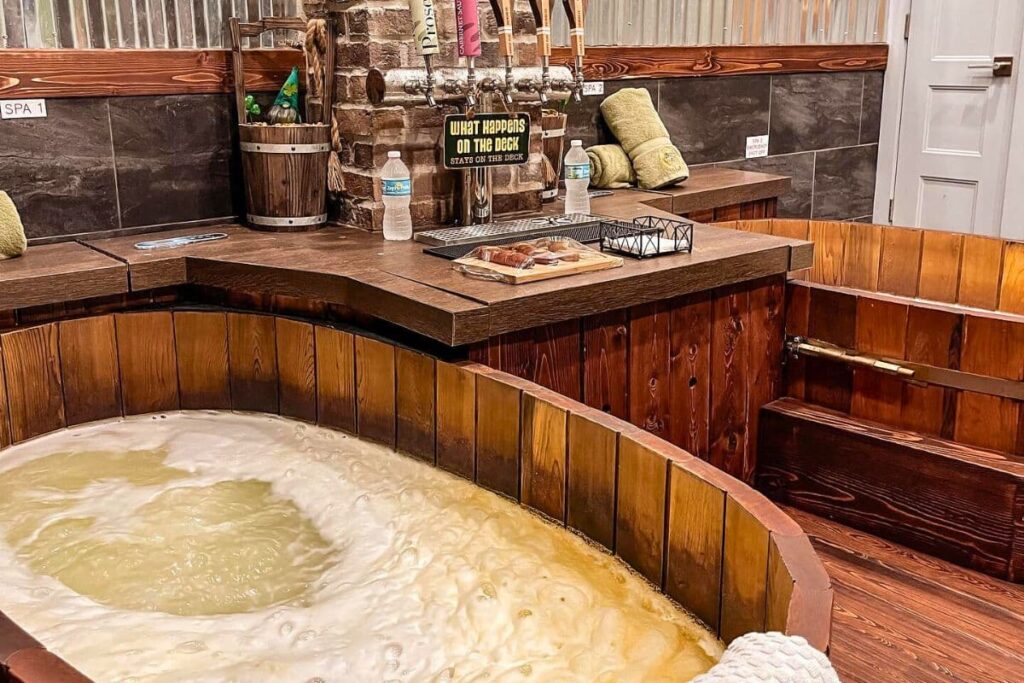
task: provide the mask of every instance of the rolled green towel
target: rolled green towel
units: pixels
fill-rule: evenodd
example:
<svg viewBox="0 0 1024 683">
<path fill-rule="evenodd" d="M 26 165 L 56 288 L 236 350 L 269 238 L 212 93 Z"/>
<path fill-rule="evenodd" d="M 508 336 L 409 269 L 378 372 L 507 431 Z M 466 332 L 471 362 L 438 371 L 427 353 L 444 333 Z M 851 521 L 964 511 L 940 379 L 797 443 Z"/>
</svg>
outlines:
<svg viewBox="0 0 1024 683">
<path fill-rule="evenodd" d="M 648 90 L 640 88 L 626 88 L 611 95 L 602 102 L 601 109 L 605 121 L 631 159 L 640 187 L 646 189 L 660 189 L 686 180 L 689 176 L 688 168 L 679 150 L 674 146 L 664 125 L 654 106 Z"/>
<path fill-rule="evenodd" d="M 12 200 L 6 192 L 0 191 L 0 260 L 12 258 L 22 255 L 26 251 L 27 243 L 24 228 L 17 210 Z"/>
<path fill-rule="evenodd" d="M 636 182 L 636 178 L 631 160 L 623 148 L 619 145 L 608 144 L 590 147 L 586 151 L 590 161 L 592 186 L 603 189 L 616 189 L 632 187 Z"/>
</svg>

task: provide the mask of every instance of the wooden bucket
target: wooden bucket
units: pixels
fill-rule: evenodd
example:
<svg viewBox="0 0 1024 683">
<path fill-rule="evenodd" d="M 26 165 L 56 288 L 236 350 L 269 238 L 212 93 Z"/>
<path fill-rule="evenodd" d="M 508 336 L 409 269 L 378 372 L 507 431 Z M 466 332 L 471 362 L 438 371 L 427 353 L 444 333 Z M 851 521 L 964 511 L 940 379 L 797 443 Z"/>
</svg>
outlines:
<svg viewBox="0 0 1024 683">
<path fill-rule="evenodd" d="M 252 229 L 281 232 L 295 232 L 315 230 L 327 222 L 326 201 L 328 160 L 331 149 L 330 138 L 330 126 L 325 124 L 269 125 L 240 124 L 239 129 L 243 168 L 246 182 L 247 222 Z"/>
</svg>

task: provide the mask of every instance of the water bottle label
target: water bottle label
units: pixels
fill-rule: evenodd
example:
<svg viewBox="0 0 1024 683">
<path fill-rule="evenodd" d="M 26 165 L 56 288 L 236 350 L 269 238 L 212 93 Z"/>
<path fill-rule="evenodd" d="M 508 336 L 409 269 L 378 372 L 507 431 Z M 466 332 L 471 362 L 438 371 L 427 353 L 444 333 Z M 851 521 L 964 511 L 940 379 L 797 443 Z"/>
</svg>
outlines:
<svg viewBox="0 0 1024 683">
<path fill-rule="evenodd" d="M 565 176 L 567 180 L 590 180 L 590 163 L 586 164 L 570 164 L 566 166 L 566 174 Z"/>
<path fill-rule="evenodd" d="M 382 191 L 384 196 L 411 196 L 411 179 L 398 179 L 390 180 L 386 179 L 382 181 Z"/>
</svg>

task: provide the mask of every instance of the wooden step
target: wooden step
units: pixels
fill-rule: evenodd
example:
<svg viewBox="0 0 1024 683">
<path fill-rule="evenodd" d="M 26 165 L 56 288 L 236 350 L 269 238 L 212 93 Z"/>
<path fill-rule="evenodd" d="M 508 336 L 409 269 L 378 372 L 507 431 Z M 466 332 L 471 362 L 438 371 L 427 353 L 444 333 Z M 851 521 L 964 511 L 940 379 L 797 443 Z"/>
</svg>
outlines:
<svg viewBox="0 0 1024 683">
<path fill-rule="evenodd" d="M 1009 580 L 1024 581 L 1024 458 L 892 428 L 792 399 L 781 399 L 762 408 L 757 486 L 776 500 L 967 567 Z"/>
</svg>

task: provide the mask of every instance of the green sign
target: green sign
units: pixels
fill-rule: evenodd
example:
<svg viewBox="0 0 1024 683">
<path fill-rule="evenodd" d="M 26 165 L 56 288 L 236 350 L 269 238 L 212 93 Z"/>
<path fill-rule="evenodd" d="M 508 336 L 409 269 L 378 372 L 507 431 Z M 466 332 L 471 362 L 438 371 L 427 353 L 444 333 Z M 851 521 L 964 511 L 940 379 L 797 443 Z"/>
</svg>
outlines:
<svg viewBox="0 0 1024 683">
<path fill-rule="evenodd" d="M 530 117 L 527 113 L 507 114 L 478 114 L 470 118 L 463 114 L 450 115 L 446 117 L 444 132 L 444 166 L 449 169 L 463 169 L 480 167 L 525 164 L 529 157 Z"/>
</svg>

